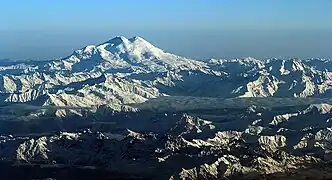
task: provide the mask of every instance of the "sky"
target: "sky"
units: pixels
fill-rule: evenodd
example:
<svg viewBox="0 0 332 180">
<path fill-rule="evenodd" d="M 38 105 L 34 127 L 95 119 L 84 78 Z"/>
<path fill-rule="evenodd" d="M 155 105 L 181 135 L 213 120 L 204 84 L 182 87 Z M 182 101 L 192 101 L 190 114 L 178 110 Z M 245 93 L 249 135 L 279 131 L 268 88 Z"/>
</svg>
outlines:
<svg viewBox="0 0 332 180">
<path fill-rule="evenodd" d="M 240 58 L 244 57 L 267 58 L 275 57 L 284 58 L 290 58 L 294 57 L 305 58 L 319 57 L 324 58 L 332 58 L 332 0 L 117 0 L 71 0 L 11 0 L 0 2 L 0 58 L 19 59 L 53 59 L 68 56 L 75 50 L 90 44 L 98 44 L 106 41 L 118 35 L 122 35 L 127 37 L 140 36 L 160 48 L 172 53 L 202 60 L 213 58 Z"/>
</svg>

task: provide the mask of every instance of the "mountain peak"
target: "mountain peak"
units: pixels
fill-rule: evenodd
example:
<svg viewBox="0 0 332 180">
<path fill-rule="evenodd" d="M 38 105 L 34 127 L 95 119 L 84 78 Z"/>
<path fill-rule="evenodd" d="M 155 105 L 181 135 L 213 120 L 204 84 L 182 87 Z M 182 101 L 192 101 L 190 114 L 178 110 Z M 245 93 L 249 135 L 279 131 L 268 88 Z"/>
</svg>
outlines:
<svg viewBox="0 0 332 180">
<path fill-rule="evenodd" d="M 117 36 L 115 37 L 105 43 L 117 44 L 128 43 L 129 41 L 126 37 L 122 36 Z"/>
<path fill-rule="evenodd" d="M 139 41 L 146 41 L 146 40 L 139 36 L 135 36 L 131 38 L 128 40 L 132 42 Z"/>
</svg>

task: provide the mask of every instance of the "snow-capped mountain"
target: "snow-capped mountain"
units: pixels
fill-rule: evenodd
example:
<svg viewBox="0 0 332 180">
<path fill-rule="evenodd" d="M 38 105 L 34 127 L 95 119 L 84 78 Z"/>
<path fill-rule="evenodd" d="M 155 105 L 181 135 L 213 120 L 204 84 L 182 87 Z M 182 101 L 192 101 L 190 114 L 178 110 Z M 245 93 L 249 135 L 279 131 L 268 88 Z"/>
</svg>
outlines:
<svg viewBox="0 0 332 180">
<path fill-rule="evenodd" d="M 164 96 L 180 96 L 219 97 L 225 98 L 238 97 L 327 97 L 331 96 L 332 70 L 332 61 L 321 59 L 301 60 L 297 59 L 285 60 L 278 59 L 260 60 L 251 58 L 228 60 L 219 60 L 213 59 L 207 62 L 200 61 L 182 57 L 161 50 L 140 37 L 127 38 L 119 36 L 98 45 L 90 45 L 75 51 L 66 58 L 51 61 L 5 62 L 0 66 L 0 85 L 1 101 L 4 105 L 19 102 L 27 103 L 39 106 L 53 105 L 52 106 L 94 107 L 107 104 L 115 108 L 126 104 L 141 103 L 149 99 Z M 80 114 L 77 110 L 62 110 L 56 111 L 57 116 L 64 116 L 70 112 Z"/>
<path fill-rule="evenodd" d="M 66 58 L 58 61 L 51 62 L 44 67 L 48 70 L 70 70 L 75 72 L 80 71 L 86 71 L 91 72 L 100 71 L 105 72 L 115 70 L 120 72 L 123 71 L 127 71 L 131 73 L 136 72 L 163 72 L 174 69 L 197 69 L 205 65 L 203 63 L 191 60 L 168 53 L 154 46 L 142 38 L 140 37 L 135 37 L 128 39 L 122 36 L 118 36 L 99 45 L 91 45 L 75 51 L 73 54 Z"/>
</svg>

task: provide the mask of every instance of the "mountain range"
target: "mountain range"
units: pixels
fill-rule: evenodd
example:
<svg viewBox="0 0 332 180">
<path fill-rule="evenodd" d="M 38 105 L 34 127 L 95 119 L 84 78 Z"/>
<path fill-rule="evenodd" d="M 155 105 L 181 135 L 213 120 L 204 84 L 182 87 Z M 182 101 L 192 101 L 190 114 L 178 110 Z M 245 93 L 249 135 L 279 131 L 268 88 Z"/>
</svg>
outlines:
<svg viewBox="0 0 332 180">
<path fill-rule="evenodd" d="M 0 64 L 0 84 L 1 102 L 4 106 L 9 103 L 27 103 L 39 106 L 53 106 L 94 107 L 102 105 L 116 106 L 134 103 L 142 103 L 149 99 L 165 96 L 184 96 L 230 98 L 247 97 L 331 97 L 332 61 L 323 59 L 313 59 L 305 60 L 293 59 L 285 60 L 277 59 L 259 60 L 250 58 L 228 60 L 220 59 L 212 59 L 206 62 L 181 57 L 161 50 L 140 37 L 127 38 L 119 36 L 98 45 L 90 45 L 75 51 L 67 57 L 58 60 L 48 61 L 9 62 L 5 61 Z M 69 113 L 79 113 L 74 110 L 58 110 L 56 116 L 65 116 Z"/>
<path fill-rule="evenodd" d="M 203 61 L 178 56 L 164 51 L 140 37 L 126 38 L 121 35 L 100 44 L 83 47 L 64 58 L 46 61 L 0 61 L 0 130 L 3 134 L 0 138 L 0 154 L 2 166 L 13 171 L 13 164 L 21 166 L 27 165 L 34 170 L 40 172 L 40 177 L 31 178 L 47 178 L 41 171 L 47 171 L 51 168 L 64 176 L 51 177 L 59 179 L 83 168 L 93 169 L 108 168 L 105 173 L 117 179 L 217 179 L 265 178 L 269 179 L 306 178 L 318 178 L 323 179 L 331 175 L 332 129 L 331 123 L 332 107 L 332 60 L 326 59 L 273 59 L 259 60 L 251 57 L 240 59 L 214 59 Z M 17 177 L 9 171 L 5 172 L 10 177 Z M 64 167 L 70 172 L 59 172 Z"/>
</svg>

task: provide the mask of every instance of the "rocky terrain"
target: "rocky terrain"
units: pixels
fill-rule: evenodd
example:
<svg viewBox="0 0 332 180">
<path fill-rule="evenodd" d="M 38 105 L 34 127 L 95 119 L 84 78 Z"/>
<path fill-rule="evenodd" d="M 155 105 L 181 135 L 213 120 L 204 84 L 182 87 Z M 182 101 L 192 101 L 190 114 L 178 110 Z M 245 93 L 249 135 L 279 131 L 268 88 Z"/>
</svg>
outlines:
<svg viewBox="0 0 332 180">
<path fill-rule="evenodd" d="M 186 58 L 165 52 L 139 37 L 127 38 L 119 36 L 101 44 L 86 46 L 67 57 L 49 61 L 0 61 L 0 133 L 0 168 L 4 178 L 11 179 L 71 179 L 79 177 L 83 179 L 306 179 L 328 179 L 332 172 L 331 160 L 332 144 L 332 97 L 332 61 L 323 59 L 292 59 L 286 60 L 278 59 L 258 60 L 253 58 L 200 61 Z"/>
</svg>

